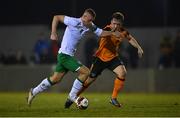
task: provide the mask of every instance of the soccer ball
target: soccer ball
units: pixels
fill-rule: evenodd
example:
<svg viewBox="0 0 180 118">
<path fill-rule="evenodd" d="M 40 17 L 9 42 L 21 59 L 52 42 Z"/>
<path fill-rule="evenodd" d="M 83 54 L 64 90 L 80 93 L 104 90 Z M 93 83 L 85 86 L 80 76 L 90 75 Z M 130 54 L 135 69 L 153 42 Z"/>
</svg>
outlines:
<svg viewBox="0 0 180 118">
<path fill-rule="evenodd" d="M 89 104 L 88 99 L 84 97 L 79 97 L 76 99 L 76 103 L 78 108 L 83 110 L 88 108 Z"/>
</svg>

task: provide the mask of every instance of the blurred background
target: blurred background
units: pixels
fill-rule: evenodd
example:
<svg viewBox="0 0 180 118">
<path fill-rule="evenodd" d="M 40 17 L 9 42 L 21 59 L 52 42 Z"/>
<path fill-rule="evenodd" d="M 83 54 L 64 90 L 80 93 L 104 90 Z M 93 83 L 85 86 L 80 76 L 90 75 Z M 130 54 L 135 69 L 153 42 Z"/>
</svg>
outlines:
<svg viewBox="0 0 180 118">
<path fill-rule="evenodd" d="M 109 24 L 113 12 L 119 11 L 125 14 L 125 19 L 124 25 L 140 44 L 144 50 L 144 56 L 141 60 L 137 56 L 137 50 L 130 46 L 126 40 L 121 46 L 120 55 L 126 65 L 128 73 L 124 92 L 180 92 L 180 31 L 180 1 L 178 0 L 108 0 L 104 1 L 92 0 L 28 0 L 24 1 L 20 0 L 3 0 L 0 4 L 0 91 L 27 91 L 32 87 L 37 85 L 43 79 L 51 74 L 56 64 L 56 55 L 61 43 L 61 39 L 64 32 L 65 26 L 61 23 L 58 28 L 59 37 L 59 41 L 52 41 L 49 39 L 51 28 L 51 24 L 53 16 L 58 14 L 62 14 L 76 17 L 80 17 L 86 8 L 92 8 L 96 11 L 97 15 L 96 19 L 94 23 L 98 26 L 102 28 Z M 97 39 L 93 34 L 88 34 L 83 38 L 87 38 L 80 43 L 76 56 L 82 63 L 89 67 L 92 60 L 92 55 L 96 49 L 98 44 Z M 87 91 L 108 92 L 112 91 L 114 76 L 110 71 L 105 70 L 95 83 Z M 64 79 L 60 84 L 53 87 L 50 91 L 61 92 L 69 92 L 74 79 L 74 74 L 70 72 L 66 75 Z"/>
</svg>

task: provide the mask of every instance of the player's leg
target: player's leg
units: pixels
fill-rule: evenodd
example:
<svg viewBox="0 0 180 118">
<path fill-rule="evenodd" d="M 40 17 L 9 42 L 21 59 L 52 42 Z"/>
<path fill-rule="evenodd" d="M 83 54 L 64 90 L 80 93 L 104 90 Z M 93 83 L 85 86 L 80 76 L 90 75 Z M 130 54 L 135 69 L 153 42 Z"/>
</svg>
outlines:
<svg viewBox="0 0 180 118">
<path fill-rule="evenodd" d="M 113 61 L 112 59 L 111 66 L 111 70 L 113 70 L 113 71 L 116 75 L 116 77 L 114 81 L 114 86 L 112 94 L 110 101 L 110 103 L 118 107 L 122 106 L 121 105 L 117 100 L 117 98 L 119 91 L 121 91 L 123 89 L 124 85 L 124 83 L 127 71 L 126 73 L 126 69 L 121 60 L 117 58 L 116 57 Z"/>
<path fill-rule="evenodd" d="M 97 78 L 94 78 L 88 77 L 86 81 L 84 83 L 82 88 L 80 88 L 82 89 L 78 91 L 77 96 L 78 96 L 86 90 L 96 79 Z"/>
<path fill-rule="evenodd" d="M 114 105 L 118 107 L 121 107 L 121 103 L 120 105 L 118 101 L 117 102 L 117 98 L 119 91 L 121 91 L 123 89 L 124 85 L 125 77 L 126 73 L 126 69 L 125 69 L 124 65 L 122 65 L 118 66 L 115 70 L 114 68 L 114 72 L 118 75 L 117 76 L 114 81 L 114 86 L 110 102 Z"/>
<path fill-rule="evenodd" d="M 77 77 L 81 79 L 76 79 L 73 84 L 73 85 L 69 94 L 69 96 L 66 101 L 65 104 L 65 108 L 69 108 L 73 103 L 75 100 L 77 96 L 79 90 L 80 91 L 81 90 L 84 82 L 82 82 L 82 80 L 85 81 L 84 79 L 87 78 L 86 75 L 87 74 L 80 74 L 84 72 L 80 72 L 86 70 L 82 68 L 86 68 L 83 66 L 79 68 L 79 77 Z"/>
<path fill-rule="evenodd" d="M 83 83 L 85 84 L 81 85 L 83 86 L 78 89 L 73 90 L 73 89 L 72 87 L 71 91 L 69 95 L 69 99 L 68 97 L 65 103 L 65 108 L 69 108 L 73 103 L 74 101 L 72 99 L 72 94 L 73 96 L 72 92 L 74 92 L 75 95 L 74 95 L 76 99 L 84 90 L 86 90 L 91 83 L 94 83 L 92 82 L 96 79 L 94 78 L 92 78 L 88 77 L 88 79 Z M 74 91 L 77 90 L 76 92 Z M 74 81 L 74 83 L 75 83 L 75 82 Z M 73 86 L 74 86 L 74 85 L 73 84 Z M 71 97 L 71 98 L 70 99 L 70 97 Z"/>
<path fill-rule="evenodd" d="M 72 98 L 76 98 L 75 99 L 87 88 L 88 88 L 88 87 L 95 79 L 96 78 L 92 78 L 88 77 L 83 84 L 80 84 L 79 88 L 74 88 L 78 86 L 76 85 L 80 82 L 75 82 L 78 80 L 75 80 L 72 88 L 69 94 L 69 98 L 66 100 L 65 104 L 65 108 L 69 108 L 73 103 L 74 102 Z"/>
<path fill-rule="evenodd" d="M 89 74 L 89 69 L 85 66 L 83 65 L 77 60 L 73 57 L 65 54 L 61 54 L 65 60 L 62 60 L 62 66 L 68 70 L 72 71 L 73 72 L 78 72 L 79 74 L 78 78 L 77 76 L 73 84 L 73 85 L 70 95 L 69 93 L 69 98 L 73 100 L 69 100 L 68 98 L 68 101 L 71 101 L 67 104 L 72 104 L 72 101 L 75 101 L 76 97 L 76 90 L 77 92 L 79 88 L 80 89 L 83 83 L 88 76 Z M 66 108 L 66 105 L 65 106 Z"/>
<path fill-rule="evenodd" d="M 93 60 L 93 62 L 90 69 L 90 75 L 89 76 L 86 80 L 83 85 L 83 88 L 78 92 L 78 96 L 86 89 L 92 84 L 101 73 L 107 66 L 109 64 L 107 62 L 103 62 L 102 60 L 97 57 L 96 56 Z"/>
<path fill-rule="evenodd" d="M 123 89 L 124 85 L 125 78 L 126 74 L 126 70 L 124 65 L 119 65 L 118 67 L 114 69 L 114 73 L 115 72 L 117 76 L 114 81 L 114 87 L 113 91 L 112 98 L 117 98 L 118 92 Z"/>
<path fill-rule="evenodd" d="M 80 67 L 77 71 L 79 75 L 75 80 L 73 84 L 72 88 L 69 94 L 69 98 L 73 101 L 75 102 L 75 99 L 76 101 L 78 91 L 81 90 L 81 89 L 83 86 L 84 81 L 86 80 L 89 74 L 89 69 L 83 65 L 83 66 Z"/>
<path fill-rule="evenodd" d="M 60 58 L 62 58 L 60 54 L 58 54 L 58 61 L 55 72 L 54 72 L 52 76 L 49 77 L 44 79 L 45 80 L 41 80 L 43 81 L 35 87 L 30 89 L 27 100 L 28 105 L 31 105 L 32 101 L 37 94 L 42 92 L 46 90 L 52 86 L 53 85 L 59 82 L 67 72 L 68 70 L 62 66 L 61 61 L 62 59 Z"/>
<path fill-rule="evenodd" d="M 88 73 L 81 70 L 77 71 L 79 72 L 79 79 L 77 79 L 75 80 L 72 88 L 70 92 L 69 96 L 72 101 L 75 101 L 80 90 L 81 91 L 84 87 L 84 89 L 87 88 L 88 85 L 90 85 L 90 83 L 94 81 L 93 79 L 97 77 L 102 71 L 105 67 L 105 66 L 104 62 L 97 58 L 94 60 L 92 71 L 91 69 L 91 71 L 89 80 L 87 80 L 87 81 L 84 85 L 84 82 L 87 78 L 89 75 L 89 70 Z"/>
<path fill-rule="evenodd" d="M 81 91 L 81 89 L 83 86 L 83 84 L 86 78 L 88 77 L 89 73 L 89 69 L 86 67 L 82 65 L 78 70 L 76 68 L 76 70 L 79 74 L 79 75 L 75 80 L 72 87 L 68 97 L 65 103 L 65 108 L 69 108 L 73 103 L 74 102 L 75 102 L 77 98 L 77 94 L 80 89 Z"/>
<path fill-rule="evenodd" d="M 46 78 L 37 86 L 33 89 L 32 93 L 35 97 L 38 93 L 45 91 L 43 90 L 46 90 L 53 85 L 59 82 L 63 77 L 66 73 L 67 72 L 54 72 L 54 73 L 51 77 L 47 78 Z"/>
<path fill-rule="evenodd" d="M 29 92 L 28 98 L 27 99 L 28 105 L 31 105 L 32 101 L 36 95 L 46 90 L 52 86 L 57 83 L 62 79 L 66 72 L 58 73 L 60 72 L 54 72 L 54 73 L 51 77 L 47 78 L 44 79 L 44 81 L 43 79 L 41 83 L 34 88 L 31 88 Z"/>
<path fill-rule="evenodd" d="M 69 100 L 68 98 L 65 104 L 65 108 L 69 108 L 72 104 L 73 98 L 77 98 L 77 96 L 78 96 L 89 86 L 102 71 L 103 70 L 103 66 L 100 66 L 98 65 L 102 63 L 97 59 L 93 61 L 95 62 L 94 63 L 91 69 L 91 72 L 89 76 L 84 82 L 83 84 L 80 84 L 80 82 L 79 82 L 76 80 L 75 80 L 72 88 L 69 95 Z M 80 86 L 78 87 L 77 84 L 78 86 L 78 82 L 79 84 Z M 78 88 L 77 90 L 77 86 Z"/>
<path fill-rule="evenodd" d="M 96 79 L 101 72 L 102 72 L 103 68 L 102 69 L 103 66 L 98 63 L 100 62 L 97 61 L 95 62 L 91 65 L 90 71 L 90 75 L 89 76 L 85 81 L 81 90 L 78 91 L 77 96 L 78 96 L 88 88 Z"/>
</svg>

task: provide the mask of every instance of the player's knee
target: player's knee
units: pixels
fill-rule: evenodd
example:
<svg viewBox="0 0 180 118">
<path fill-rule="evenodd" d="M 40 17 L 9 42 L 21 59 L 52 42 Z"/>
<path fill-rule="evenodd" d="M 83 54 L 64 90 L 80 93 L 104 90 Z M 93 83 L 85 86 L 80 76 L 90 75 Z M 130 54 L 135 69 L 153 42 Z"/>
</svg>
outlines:
<svg viewBox="0 0 180 118">
<path fill-rule="evenodd" d="M 59 78 L 58 76 L 52 76 L 51 75 L 50 80 L 53 84 L 58 83 L 60 79 Z"/>
<path fill-rule="evenodd" d="M 90 72 L 90 70 L 88 69 L 86 69 L 86 75 L 89 76 Z"/>
<path fill-rule="evenodd" d="M 88 69 L 84 71 L 83 75 L 87 77 L 89 76 L 90 72 L 90 70 Z"/>
<path fill-rule="evenodd" d="M 122 71 L 122 72 L 117 74 L 117 77 L 120 78 L 125 78 L 127 74 L 127 72 L 126 71 Z"/>
<path fill-rule="evenodd" d="M 86 67 L 84 66 L 82 69 L 82 73 L 81 74 L 88 76 L 90 74 L 90 70 Z"/>
</svg>

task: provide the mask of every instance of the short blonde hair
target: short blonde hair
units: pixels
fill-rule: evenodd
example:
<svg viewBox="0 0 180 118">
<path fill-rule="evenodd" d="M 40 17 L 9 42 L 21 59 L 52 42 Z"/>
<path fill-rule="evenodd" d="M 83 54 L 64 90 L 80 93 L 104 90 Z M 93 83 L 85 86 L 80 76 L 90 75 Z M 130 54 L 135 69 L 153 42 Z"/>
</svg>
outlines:
<svg viewBox="0 0 180 118">
<path fill-rule="evenodd" d="M 96 18 L 96 14 L 94 10 L 91 8 L 89 8 L 84 11 L 87 12 L 95 19 Z"/>
</svg>

